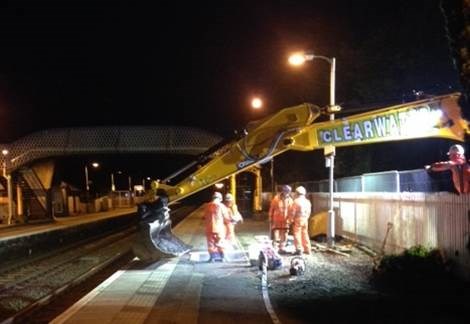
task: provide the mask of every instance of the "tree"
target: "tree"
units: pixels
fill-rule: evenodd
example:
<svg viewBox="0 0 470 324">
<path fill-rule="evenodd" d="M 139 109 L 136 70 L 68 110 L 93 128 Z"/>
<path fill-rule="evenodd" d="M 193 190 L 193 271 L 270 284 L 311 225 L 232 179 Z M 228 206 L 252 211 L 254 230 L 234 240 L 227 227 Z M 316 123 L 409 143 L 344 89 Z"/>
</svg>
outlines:
<svg viewBox="0 0 470 324">
<path fill-rule="evenodd" d="M 445 27 L 450 49 L 454 62 L 454 64 L 459 73 L 460 79 L 463 89 L 463 95 L 460 104 L 463 109 L 463 114 L 466 119 L 470 119 L 470 44 L 470 0 L 440 0 L 441 10 L 445 19 Z"/>
</svg>

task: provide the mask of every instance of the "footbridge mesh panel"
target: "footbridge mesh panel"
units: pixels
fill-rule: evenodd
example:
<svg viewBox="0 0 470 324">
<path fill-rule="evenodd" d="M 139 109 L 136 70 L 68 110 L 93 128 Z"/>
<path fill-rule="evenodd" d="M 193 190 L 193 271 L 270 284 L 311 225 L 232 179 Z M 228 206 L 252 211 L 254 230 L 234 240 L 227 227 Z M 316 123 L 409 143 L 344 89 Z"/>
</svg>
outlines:
<svg viewBox="0 0 470 324">
<path fill-rule="evenodd" d="M 3 147 L 9 150 L 9 157 L 8 169 L 14 170 L 37 159 L 48 157 L 81 154 L 108 153 L 160 153 L 198 155 L 223 139 L 219 136 L 200 129 L 188 127 L 172 127 L 166 126 L 154 127 L 150 126 L 114 127 L 89 127 L 45 130 L 31 134 Z"/>
</svg>

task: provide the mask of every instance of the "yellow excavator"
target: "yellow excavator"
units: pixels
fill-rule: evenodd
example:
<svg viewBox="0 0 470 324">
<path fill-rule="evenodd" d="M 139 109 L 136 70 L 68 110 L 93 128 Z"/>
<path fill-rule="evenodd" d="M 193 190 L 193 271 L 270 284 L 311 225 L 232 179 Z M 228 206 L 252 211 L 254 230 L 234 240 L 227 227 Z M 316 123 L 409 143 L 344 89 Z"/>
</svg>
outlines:
<svg viewBox="0 0 470 324">
<path fill-rule="evenodd" d="M 180 200 L 241 172 L 252 170 L 269 161 L 274 157 L 289 150 L 310 151 L 317 149 L 324 149 L 325 155 L 333 153 L 335 147 L 358 145 L 424 138 L 444 138 L 462 142 L 470 132 L 468 122 L 462 118 L 461 107 L 457 104 L 461 93 L 452 93 L 447 95 L 443 95 L 375 110 L 334 120 L 314 123 L 321 115 L 328 115 L 338 107 L 320 107 L 307 103 L 283 109 L 275 114 L 248 124 L 244 135 L 239 138 L 222 143 L 215 148 L 202 155 L 195 161 L 178 172 L 174 173 L 171 177 L 196 169 L 176 185 L 169 185 L 164 181 L 152 184 L 154 200 L 140 205 L 138 211 L 140 218 L 139 228 L 140 234 L 133 247 L 136 256 L 143 260 L 155 260 L 163 256 L 175 256 L 185 253 L 191 248 L 172 234 L 168 206 Z"/>
</svg>

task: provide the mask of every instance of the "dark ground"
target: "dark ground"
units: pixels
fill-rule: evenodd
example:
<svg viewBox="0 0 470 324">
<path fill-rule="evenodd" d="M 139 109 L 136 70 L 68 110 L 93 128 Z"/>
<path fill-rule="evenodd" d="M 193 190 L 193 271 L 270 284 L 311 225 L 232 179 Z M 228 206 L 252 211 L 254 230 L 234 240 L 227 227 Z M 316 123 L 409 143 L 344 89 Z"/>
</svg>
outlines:
<svg viewBox="0 0 470 324">
<path fill-rule="evenodd" d="M 306 258 L 307 262 L 306 273 L 302 276 L 289 276 L 289 269 L 291 256 L 284 257 L 285 263 L 282 269 L 268 272 L 270 287 L 269 294 L 274 307 L 282 323 L 317 323 L 321 322 L 336 323 L 470 323 L 468 308 L 470 297 L 468 286 L 463 283 L 454 284 L 443 290 L 434 289 L 432 285 L 424 290 L 412 293 L 393 291 L 393 287 L 389 287 L 386 291 L 377 287 L 371 280 L 373 265 L 372 258 L 360 250 L 353 247 L 349 257 L 327 252 L 317 252 Z"/>
</svg>

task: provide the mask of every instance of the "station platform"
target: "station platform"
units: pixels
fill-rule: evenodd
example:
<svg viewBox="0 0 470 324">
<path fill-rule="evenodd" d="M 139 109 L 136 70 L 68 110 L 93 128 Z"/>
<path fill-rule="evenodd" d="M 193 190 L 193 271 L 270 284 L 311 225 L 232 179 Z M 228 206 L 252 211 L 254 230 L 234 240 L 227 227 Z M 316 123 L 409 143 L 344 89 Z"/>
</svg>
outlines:
<svg viewBox="0 0 470 324">
<path fill-rule="evenodd" d="M 3 241 L 21 237 L 35 235 L 44 233 L 82 225 L 125 215 L 136 213 L 136 207 L 132 207 L 130 208 L 121 208 L 103 212 L 80 214 L 72 216 L 62 217 L 57 217 L 51 222 L 34 224 L 16 225 L 0 225 L 0 242 Z"/>
<path fill-rule="evenodd" d="M 57 217 L 53 221 L 45 223 L 19 225 L 3 226 L 0 227 L 0 257 L 2 261 L 2 266 L 8 266 L 8 262 L 13 262 L 24 257 L 32 257 L 69 243 L 73 243 L 116 228 L 126 226 L 136 221 L 136 207 L 130 208 L 119 208 L 104 212 L 84 214 L 66 217 Z"/>
<path fill-rule="evenodd" d="M 236 227 L 238 242 L 231 251 L 226 252 L 227 262 L 209 263 L 204 228 L 203 210 L 202 206 L 189 215 L 173 229 L 173 233 L 185 242 L 193 246 L 191 251 L 179 257 L 165 259 L 145 264 L 136 259 L 124 269 L 118 271 L 50 323 L 65 323 L 186 323 L 273 323 L 266 309 L 260 289 L 259 267 L 253 265 L 253 260 L 249 247 L 256 243 L 254 238 L 258 235 L 266 235 L 268 231 L 268 222 L 247 219 Z"/>
</svg>

